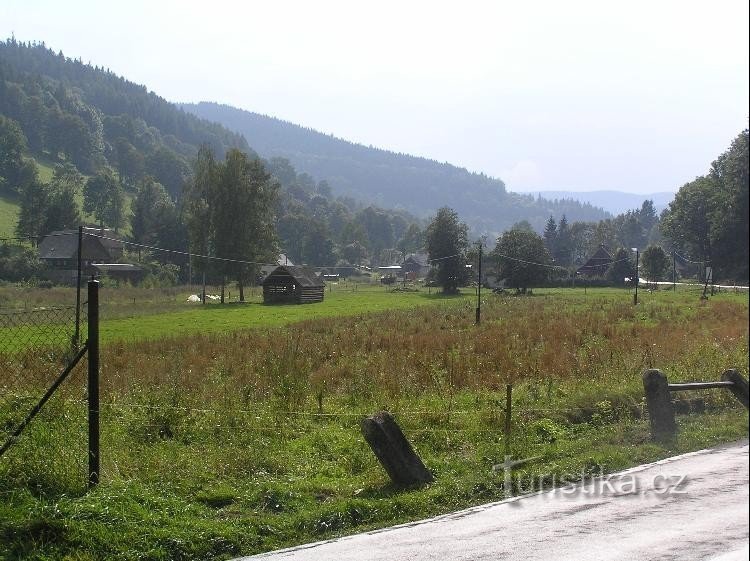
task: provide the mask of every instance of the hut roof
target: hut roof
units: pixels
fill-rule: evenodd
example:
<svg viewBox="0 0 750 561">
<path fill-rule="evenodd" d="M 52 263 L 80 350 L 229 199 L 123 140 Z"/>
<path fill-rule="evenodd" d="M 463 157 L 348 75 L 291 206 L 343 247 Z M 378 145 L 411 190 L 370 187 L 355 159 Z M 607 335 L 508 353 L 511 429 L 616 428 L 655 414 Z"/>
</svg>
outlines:
<svg viewBox="0 0 750 561">
<path fill-rule="evenodd" d="M 44 237 L 39 246 L 39 254 L 41 259 L 68 258 L 68 259 L 76 257 L 78 246 L 78 237 L 77 232 L 70 231 L 55 231 Z"/>
<path fill-rule="evenodd" d="M 113 238 L 114 234 L 108 229 L 103 230 L 96 228 L 84 227 L 84 234 L 91 234 L 83 236 L 83 258 L 88 259 L 111 259 L 122 253 L 124 243 L 120 239 Z M 54 231 L 45 236 L 39 245 L 39 254 L 41 259 L 72 259 L 77 257 L 78 245 L 78 230 L 64 230 Z"/>
<path fill-rule="evenodd" d="M 267 275 L 263 282 L 264 287 L 268 283 L 272 282 L 274 277 L 283 276 L 291 276 L 301 287 L 324 287 L 325 283 L 316 274 L 311 268 L 302 266 L 279 266 Z"/>
<path fill-rule="evenodd" d="M 576 271 L 580 273 L 593 272 L 600 272 L 608 267 L 612 263 L 613 259 L 612 257 L 603 245 L 600 245 L 596 252 L 588 259 L 586 263 Z"/>
</svg>

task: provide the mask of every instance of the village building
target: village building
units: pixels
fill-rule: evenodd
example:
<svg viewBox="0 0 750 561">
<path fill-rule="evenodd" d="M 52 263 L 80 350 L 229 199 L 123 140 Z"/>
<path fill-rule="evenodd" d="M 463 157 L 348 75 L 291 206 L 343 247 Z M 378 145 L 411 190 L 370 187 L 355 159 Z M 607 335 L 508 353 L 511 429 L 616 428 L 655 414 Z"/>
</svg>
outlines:
<svg viewBox="0 0 750 561">
<path fill-rule="evenodd" d="M 428 256 L 426 253 L 411 253 L 406 256 L 401 266 L 402 269 L 408 280 L 415 280 L 426 277 L 431 269 Z"/>
<path fill-rule="evenodd" d="M 299 304 L 320 302 L 324 300 L 325 282 L 309 267 L 281 265 L 277 267 L 262 280 L 264 304 L 285 303 L 295 303 Z"/>
<path fill-rule="evenodd" d="M 97 277 L 107 277 L 113 279 L 124 281 L 134 284 L 140 282 L 145 277 L 145 271 L 140 267 L 134 264 L 126 263 L 94 263 L 90 268 L 92 273 Z"/>
<path fill-rule="evenodd" d="M 577 269 L 576 274 L 587 277 L 601 277 L 605 275 L 609 267 L 613 261 L 613 258 L 602 244 L 592 256 L 587 261 L 584 265 Z"/>
<path fill-rule="evenodd" d="M 397 278 L 402 278 L 404 273 L 401 265 L 389 265 L 387 266 L 379 266 L 378 270 L 381 275 L 381 283 L 386 284 L 393 284 Z"/>
<path fill-rule="evenodd" d="M 132 281 L 138 277 L 143 272 L 136 266 L 118 267 L 116 261 L 122 258 L 124 251 L 124 244 L 111 230 L 89 227 L 84 227 L 81 242 L 81 273 L 85 276 L 102 274 L 103 269 L 95 269 L 94 265 L 100 266 L 106 264 L 110 266 L 107 274 L 113 278 Z M 78 230 L 62 230 L 52 232 L 44 237 L 39 245 L 39 258 L 46 266 L 44 274 L 47 279 L 59 284 L 76 284 L 78 272 L 78 250 L 79 234 Z"/>
</svg>

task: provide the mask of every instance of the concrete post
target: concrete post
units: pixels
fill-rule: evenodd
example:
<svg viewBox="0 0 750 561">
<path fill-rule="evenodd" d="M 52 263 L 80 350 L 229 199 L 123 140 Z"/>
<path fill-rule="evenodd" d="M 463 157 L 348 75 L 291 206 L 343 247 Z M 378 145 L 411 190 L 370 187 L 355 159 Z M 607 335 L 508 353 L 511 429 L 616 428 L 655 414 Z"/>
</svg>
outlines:
<svg viewBox="0 0 750 561">
<path fill-rule="evenodd" d="M 361 424 L 362 433 L 369 445 L 395 485 L 402 487 L 418 486 L 431 482 L 433 477 L 409 443 L 398 425 L 388 412 L 379 412 L 363 420 Z"/>
<path fill-rule="evenodd" d="M 652 369 L 643 372 L 643 382 L 649 415 L 652 437 L 655 441 L 666 442 L 675 438 L 677 430 L 674 409 L 671 399 L 667 378 L 660 370 Z"/>
</svg>

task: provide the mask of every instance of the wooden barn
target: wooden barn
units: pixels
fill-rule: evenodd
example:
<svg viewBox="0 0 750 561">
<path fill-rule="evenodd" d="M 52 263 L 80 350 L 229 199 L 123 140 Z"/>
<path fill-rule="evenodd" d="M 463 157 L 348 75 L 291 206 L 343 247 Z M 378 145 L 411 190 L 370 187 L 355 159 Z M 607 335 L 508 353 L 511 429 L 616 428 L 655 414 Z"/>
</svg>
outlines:
<svg viewBox="0 0 750 561">
<path fill-rule="evenodd" d="M 602 244 L 586 263 L 577 270 L 576 273 L 583 276 L 591 277 L 604 276 L 613 260 L 612 256 L 608 252 Z"/>
<path fill-rule="evenodd" d="M 315 273 L 311 268 L 299 266 L 279 266 L 266 276 L 262 283 L 264 303 L 268 304 L 277 303 L 295 303 L 299 304 L 308 303 L 322 302 L 324 298 L 325 284 Z"/>
</svg>

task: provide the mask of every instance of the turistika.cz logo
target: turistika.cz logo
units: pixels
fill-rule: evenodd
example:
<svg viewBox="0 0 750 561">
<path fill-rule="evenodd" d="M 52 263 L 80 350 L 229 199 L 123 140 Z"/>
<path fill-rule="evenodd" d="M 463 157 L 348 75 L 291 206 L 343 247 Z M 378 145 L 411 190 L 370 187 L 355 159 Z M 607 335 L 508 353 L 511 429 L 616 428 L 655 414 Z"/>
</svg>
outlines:
<svg viewBox="0 0 750 561">
<path fill-rule="evenodd" d="M 646 496 L 663 497 L 685 494 L 688 481 L 687 475 L 658 473 L 654 475 L 647 475 L 635 471 L 611 474 L 605 474 L 605 466 L 597 465 L 595 469 L 583 470 L 579 473 L 564 474 L 550 473 L 523 473 L 514 478 L 512 470 L 539 458 L 535 457 L 513 460 L 511 456 L 506 456 L 504 462 L 493 466 L 493 472 L 497 473 L 502 472 L 504 480 L 503 486 L 507 498 L 548 491 L 547 495 L 551 497 L 560 496 L 571 498 L 580 497 L 604 497 L 608 496 L 621 497 L 642 497 Z"/>
</svg>

